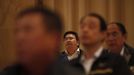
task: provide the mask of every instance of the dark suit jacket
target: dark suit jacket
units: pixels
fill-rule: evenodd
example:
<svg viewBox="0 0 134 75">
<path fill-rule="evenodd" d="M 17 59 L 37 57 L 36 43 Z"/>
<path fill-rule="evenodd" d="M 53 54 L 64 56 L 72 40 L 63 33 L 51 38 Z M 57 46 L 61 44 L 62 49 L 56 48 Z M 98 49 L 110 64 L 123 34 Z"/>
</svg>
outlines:
<svg viewBox="0 0 134 75">
<path fill-rule="evenodd" d="M 58 62 L 55 63 L 49 66 L 49 69 L 48 67 L 47 72 L 45 69 L 45 73 L 46 71 L 47 73 L 43 75 L 85 75 L 81 73 L 83 72 L 80 72 L 75 68 L 66 63 Z M 25 71 L 21 65 L 17 64 L 10 66 L 5 69 L 4 70 L 0 72 L 0 75 L 28 75 Z"/>
<path fill-rule="evenodd" d="M 123 46 L 125 46 L 124 51 L 124 55 L 123 56 L 125 59 L 129 67 L 133 74 L 134 75 L 134 48 L 133 48 L 130 46 L 126 44 Z"/>
<path fill-rule="evenodd" d="M 90 75 L 131 75 L 130 71 L 124 59 L 120 56 L 109 53 L 108 52 L 104 50 L 101 55 L 93 64 L 91 70 Z M 85 72 L 83 67 L 80 62 L 81 56 L 79 58 L 71 61 L 71 65 L 79 69 L 79 71 L 83 72 L 84 73 Z"/>
<path fill-rule="evenodd" d="M 124 55 L 125 53 L 124 57 L 130 67 L 133 66 L 134 66 L 134 48 L 133 48 L 130 46 L 126 44 L 125 43 Z"/>
</svg>

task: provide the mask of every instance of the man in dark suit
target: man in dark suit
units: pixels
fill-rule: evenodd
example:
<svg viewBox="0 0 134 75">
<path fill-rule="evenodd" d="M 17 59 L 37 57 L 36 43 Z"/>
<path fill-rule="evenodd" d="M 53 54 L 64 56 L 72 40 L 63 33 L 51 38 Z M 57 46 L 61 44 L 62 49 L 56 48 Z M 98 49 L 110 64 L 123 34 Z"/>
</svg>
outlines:
<svg viewBox="0 0 134 75">
<path fill-rule="evenodd" d="M 71 61 L 72 66 L 73 66 L 79 69 L 80 72 L 84 72 L 87 75 L 131 75 L 130 70 L 129 70 L 127 65 L 124 59 L 121 57 L 117 55 L 112 54 L 107 52 L 103 47 L 104 40 L 106 35 L 106 31 L 107 27 L 105 22 L 103 18 L 99 15 L 95 13 L 91 13 L 87 15 L 82 18 L 80 22 L 80 40 L 82 47 L 83 45 L 83 50 L 84 50 L 80 57 L 81 58 L 76 59 Z"/>
<path fill-rule="evenodd" d="M 64 40 L 64 45 L 65 49 L 64 52 L 61 53 L 61 60 L 64 62 L 68 62 L 74 59 L 78 58 L 81 52 L 81 49 L 79 49 L 79 38 L 77 33 L 73 31 L 69 31 L 65 33 L 63 38 Z"/>
<path fill-rule="evenodd" d="M 127 44 L 126 45 L 127 33 L 125 26 L 121 23 L 117 22 L 113 22 L 108 25 L 107 34 L 106 43 L 108 47 L 109 52 L 114 53 L 120 55 L 124 57 L 131 70 L 134 72 L 134 48 L 133 48 Z"/>
<path fill-rule="evenodd" d="M 0 75 L 81 75 L 80 73 L 76 71 L 77 70 L 68 65 L 64 63 L 63 65 L 58 59 L 57 61 L 60 48 L 61 44 L 60 46 L 61 39 L 62 27 L 63 26 L 61 22 L 60 17 L 55 13 L 46 8 L 40 7 L 30 7 L 20 12 L 17 16 L 15 22 L 16 23 L 15 26 L 14 31 L 15 29 L 15 41 L 17 49 L 17 62 L 9 67 L 8 67 L 1 72 L 0 71 Z"/>
</svg>

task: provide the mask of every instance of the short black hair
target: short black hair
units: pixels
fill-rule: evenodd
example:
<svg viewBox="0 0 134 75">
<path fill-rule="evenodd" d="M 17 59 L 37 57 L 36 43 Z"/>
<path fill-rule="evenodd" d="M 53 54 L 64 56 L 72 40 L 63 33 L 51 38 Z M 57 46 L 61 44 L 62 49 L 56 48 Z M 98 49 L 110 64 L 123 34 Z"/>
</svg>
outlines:
<svg viewBox="0 0 134 75">
<path fill-rule="evenodd" d="M 103 17 L 98 14 L 94 13 L 90 13 L 85 16 L 81 18 L 80 23 L 82 23 L 85 18 L 89 16 L 95 17 L 99 19 L 100 23 L 100 30 L 102 31 L 106 31 L 107 29 L 107 25 Z"/>
<path fill-rule="evenodd" d="M 120 22 L 112 22 L 109 24 L 113 24 L 117 25 L 119 29 L 122 34 L 122 35 L 126 35 L 127 33 L 126 29 L 124 24 Z"/>
<path fill-rule="evenodd" d="M 73 31 L 68 31 L 64 33 L 64 40 L 65 38 L 68 34 L 70 34 L 74 35 L 77 41 L 79 41 L 79 38 L 77 33 Z"/>
<path fill-rule="evenodd" d="M 20 13 L 16 16 L 16 20 L 17 19 L 24 17 L 26 15 L 33 14 L 33 13 L 37 14 L 35 13 L 40 14 L 41 14 L 43 18 L 43 22 L 47 24 L 45 26 L 47 30 L 51 31 L 58 32 L 62 33 L 62 29 L 63 31 L 62 27 L 63 29 L 62 25 L 63 27 L 61 19 L 59 15 L 60 14 L 56 14 L 58 13 L 52 11 L 45 7 L 30 7 L 28 8 L 27 8 L 19 12 Z"/>
</svg>

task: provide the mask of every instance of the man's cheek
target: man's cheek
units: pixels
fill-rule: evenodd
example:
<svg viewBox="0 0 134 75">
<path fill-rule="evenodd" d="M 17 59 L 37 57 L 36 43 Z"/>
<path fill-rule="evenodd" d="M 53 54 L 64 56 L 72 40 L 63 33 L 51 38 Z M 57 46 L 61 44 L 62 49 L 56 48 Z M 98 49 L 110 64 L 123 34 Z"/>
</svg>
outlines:
<svg viewBox="0 0 134 75">
<path fill-rule="evenodd" d="M 37 43 L 38 45 L 38 42 L 43 41 L 41 40 L 43 39 L 38 36 L 34 36 L 30 38 L 29 39 L 31 43 Z"/>
</svg>

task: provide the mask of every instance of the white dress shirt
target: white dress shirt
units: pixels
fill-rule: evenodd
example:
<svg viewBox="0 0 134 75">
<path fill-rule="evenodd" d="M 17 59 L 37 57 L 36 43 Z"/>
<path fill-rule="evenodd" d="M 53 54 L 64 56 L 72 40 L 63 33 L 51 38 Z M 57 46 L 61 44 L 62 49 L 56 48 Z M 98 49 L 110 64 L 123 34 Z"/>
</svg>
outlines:
<svg viewBox="0 0 134 75">
<path fill-rule="evenodd" d="M 89 59 L 85 59 L 84 54 L 81 59 L 81 63 L 83 66 L 87 75 L 88 75 L 91 70 L 93 64 L 95 60 L 99 57 L 100 57 L 101 54 L 103 50 L 103 47 L 102 46 L 95 52 L 93 57 Z"/>
<path fill-rule="evenodd" d="M 75 52 L 74 54 L 70 55 L 67 56 L 67 57 L 69 61 L 74 59 L 78 57 L 80 53 L 79 47 Z M 65 49 L 65 53 L 68 54 L 68 53 Z"/>
<path fill-rule="evenodd" d="M 123 46 L 121 51 L 120 54 L 122 57 L 124 55 L 124 51 L 125 47 Z"/>
</svg>

